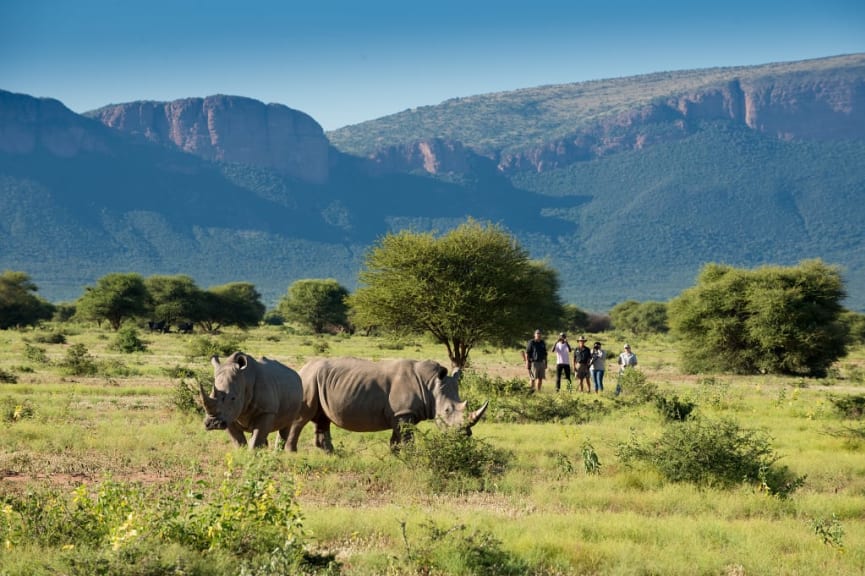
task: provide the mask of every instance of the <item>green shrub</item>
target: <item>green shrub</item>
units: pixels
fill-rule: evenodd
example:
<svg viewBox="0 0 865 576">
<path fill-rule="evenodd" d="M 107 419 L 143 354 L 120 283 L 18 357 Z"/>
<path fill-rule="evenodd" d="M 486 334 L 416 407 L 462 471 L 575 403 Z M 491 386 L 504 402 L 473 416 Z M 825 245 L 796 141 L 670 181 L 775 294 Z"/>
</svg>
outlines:
<svg viewBox="0 0 865 576">
<path fill-rule="evenodd" d="M 13 384 L 17 383 L 18 379 L 16 375 L 13 372 L 0 368 L 0 383 L 4 383 Z"/>
<path fill-rule="evenodd" d="M 865 414 L 865 395 L 848 395 L 842 396 L 834 395 L 830 395 L 829 399 L 837 413 L 843 418 L 850 419 L 862 419 Z"/>
<path fill-rule="evenodd" d="M 655 404 L 659 412 L 666 420 L 677 421 L 686 421 L 696 407 L 696 404 L 690 401 L 680 400 L 676 394 L 670 397 L 659 396 L 655 398 Z"/>
<path fill-rule="evenodd" d="M 700 418 L 691 418 L 684 422 L 668 425 L 657 440 L 640 440 L 634 435 L 627 442 L 617 445 L 617 454 L 623 464 L 630 467 L 638 463 L 643 463 L 655 469 L 670 482 L 688 482 L 698 485 L 728 487 L 743 482 L 753 484 L 769 493 L 785 498 L 803 483 L 805 477 L 794 477 L 786 467 L 776 466 L 779 456 L 774 452 L 766 435 L 756 430 L 743 429 L 732 419 L 711 420 Z"/>
<path fill-rule="evenodd" d="M 483 440 L 467 435 L 458 429 L 449 429 L 445 430 L 433 429 L 423 432 L 410 425 L 408 430 L 413 440 L 404 445 L 399 455 L 400 459 L 408 465 L 425 475 L 429 489 L 434 492 L 462 492 L 475 490 L 482 491 L 490 489 L 495 479 L 503 474 L 511 458 L 511 454 L 505 450 L 496 448 Z"/>
<path fill-rule="evenodd" d="M 81 376 L 93 375 L 97 373 L 98 367 L 94 357 L 89 352 L 86 346 L 82 343 L 78 343 L 69 347 L 64 357 L 59 364 L 68 375 Z"/>
<path fill-rule="evenodd" d="M 10 397 L 6 397 L 0 405 L 0 416 L 3 422 L 11 423 L 34 417 L 35 411 L 32 404 L 28 399 L 21 402 L 17 402 Z"/>
<path fill-rule="evenodd" d="M 125 324 L 119 329 L 110 346 L 111 349 L 124 353 L 144 352 L 147 348 L 145 342 L 141 340 L 138 329 L 133 324 Z"/>
<path fill-rule="evenodd" d="M 412 542 L 408 535 L 407 525 L 404 520 L 401 524 L 405 552 L 402 557 L 392 559 L 392 572 L 402 574 L 466 574 L 482 576 L 514 576 L 535 573 L 525 561 L 503 549 L 501 541 L 489 532 L 477 529 L 469 532 L 466 526 L 461 524 L 443 528 L 430 521 L 421 526 L 425 533 L 418 541 Z"/>
<path fill-rule="evenodd" d="M 194 337 L 188 342 L 186 355 L 188 359 L 202 358 L 200 357 L 209 358 L 215 355 L 223 357 L 227 356 L 242 349 L 245 338 L 238 335 L 222 335 L 216 338 L 205 336 L 198 336 Z"/>
<path fill-rule="evenodd" d="M 196 560 L 206 551 L 208 557 L 236 563 L 234 569 L 225 568 L 224 573 L 264 574 L 262 570 L 279 556 L 283 573 L 300 573 L 306 560 L 303 549 L 306 536 L 300 511 L 295 499 L 295 486 L 283 463 L 269 453 L 260 452 L 245 458 L 242 465 L 236 466 L 229 454 L 226 470 L 221 480 L 182 480 L 167 486 L 115 482 L 109 478 L 95 485 L 80 485 L 67 495 L 58 494 L 54 486 L 19 495 L 12 493 L 0 497 L 0 540 L 9 549 L 34 545 L 50 548 L 70 547 L 74 552 L 76 571 L 69 570 L 68 566 L 44 565 L 44 573 L 114 573 L 135 574 L 131 565 L 169 547 L 185 559 Z M 118 562 L 118 571 L 106 570 L 112 562 Z M 172 570 L 154 574 L 177 573 Z"/>
<path fill-rule="evenodd" d="M 61 332 L 50 332 L 46 333 L 42 333 L 36 334 L 33 338 L 35 342 L 45 344 L 65 344 L 67 340 L 66 335 Z"/>
<path fill-rule="evenodd" d="M 656 384 L 649 382 L 645 374 L 638 369 L 631 368 L 626 370 L 618 376 L 616 389 L 617 395 L 622 394 L 628 400 L 637 403 L 647 402 L 652 400 L 658 395 L 658 388 Z"/>
<path fill-rule="evenodd" d="M 602 466 L 594 447 L 588 439 L 583 442 L 581 452 L 582 454 L 584 467 L 586 474 L 593 475 L 599 475 Z"/>
<path fill-rule="evenodd" d="M 172 397 L 172 404 L 181 412 L 189 414 L 200 415 L 204 414 L 204 410 L 200 403 L 200 397 L 199 384 L 203 386 L 206 391 L 210 390 L 213 386 L 213 376 L 211 372 L 207 371 L 200 371 L 191 373 L 194 383 L 190 383 L 183 377 L 176 381 L 173 388 Z"/>
<path fill-rule="evenodd" d="M 44 365 L 51 364 L 44 348 L 25 343 L 24 354 L 25 359 L 30 362 Z"/>
</svg>

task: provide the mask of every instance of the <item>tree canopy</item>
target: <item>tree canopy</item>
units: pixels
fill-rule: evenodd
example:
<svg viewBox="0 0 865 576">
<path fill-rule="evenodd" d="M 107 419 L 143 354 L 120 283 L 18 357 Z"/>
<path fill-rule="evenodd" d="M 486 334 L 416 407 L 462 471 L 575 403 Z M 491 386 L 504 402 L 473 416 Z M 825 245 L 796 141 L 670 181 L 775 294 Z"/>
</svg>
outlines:
<svg viewBox="0 0 865 576">
<path fill-rule="evenodd" d="M 664 333 L 668 332 L 667 317 L 667 308 L 666 303 L 651 301 L 641 303 L 634 300 L 627 300 L 616 305 L 610 312 L 611 321 L 616 329 L 625 330 L 639 336 L 657 333 Z"/>
<path fill-rule="evenodd" d="M 316 334 L 324 332 L 327 327 L 348 327 L 348 306 L 345 300 L 350 293 L 334 279 L 303 279 L 293 283 L 278 304 L 278 310 L 286 320 L 300 323 L 312 329 Z"/>
<path fill-rule="evenodd" d="M 16 326 L 35 325 L 41 320 L 50 319 L 54 311 L 54 306 L 36 295 L 37 287 L 26 273 L 17 271 L 5 270 L 0 275 L 0 329 L 5 329 Z"/>
<path fill-rule="evenodd" d="M 683 367 L 690 372 L 718 371 L 740 373 L 763 372 L 823 376 L 833 362 L 846 354 L 847 329 L 842 321 L 844 286 L 839 270 L 818 260 L 808 260 L 794 267 L 769 266 L 752 270 L 743 270 L 717 264 L 706 265 L 699 274 L 697 285 L 684 291 L 668 305 L 670 327 L 682 340 Z"/>
<path fill-rule="evenodd" d="M 202 318 L 204 297 L 202 291 L 195 283 L 191 277 L 184 275 L 169 276 L 163 275 L 154 275 L 145 279 L 145 284 L 152 301 L 154 321 L 163 321 L 170 325 L 179 320 L 194 322 L 198 321 Z"/>
<path fill-rule="evenodd" d="M 118 330 L 125 319 L 144 315 L 149 309 L 149 295 L 142 276 L 136 273 L 113 273 L 102 277 L 97 282 L 96 286 L 87 286 L 77 305 L 77 315 L 81 318 L 98 322 L 107 321 L 114 330 Z"/>
<path fill-rule="evenodd" d="M 529 260 L 528 252 L 497 225 L 486 225 L 470 220 L 443 236 L 406 231 L 386 235 L 369 251 L 359 277 L 361 286 L 349 299 L 358 327 L 374 326 L 393 332 L 428 333 L 445 346 L 452 364 L 457 367 L 464 366 L 473 347 L 481 343 L 509 345 L 538 326 L 556 325 L 564 314 L 558 292 L 559 285 L 556 271 L 542 263 Z"/>
<path fill-rule="evenodd" d="M 261 296 L 253 284 L 246 282 L 235 282 L 210 288 L 204 293 L 202 313 L 200 324 L 209 332 L 215 331 L 221 326 L 232 325 L 245 328 L 257 325 L 262 319 L 266 310 L 264 305 L 261 301 Z"/>
</svg>

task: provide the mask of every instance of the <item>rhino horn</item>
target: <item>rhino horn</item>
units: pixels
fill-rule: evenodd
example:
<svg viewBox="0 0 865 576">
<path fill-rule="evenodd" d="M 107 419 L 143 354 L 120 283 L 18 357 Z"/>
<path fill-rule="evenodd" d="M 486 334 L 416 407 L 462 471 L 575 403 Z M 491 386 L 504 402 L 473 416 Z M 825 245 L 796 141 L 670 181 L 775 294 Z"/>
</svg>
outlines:
<svg viewBox="0 0 865 576">
<path fill-rule="evenodd" d="M 468 421 L 467 426 L 470 427 L 474 426 L 483 416 L 488 407 L 489 401 L 487 400 L 479 409 L 470 414 Z"/>
<path fill-rule="evenodd" d="M 214 400 L 207 395 L 201 382 L 198 382 L 200 394 L 205 410 L 209 413 L 211 412 L 210 408 L 212 407 Z"/>
</svg>

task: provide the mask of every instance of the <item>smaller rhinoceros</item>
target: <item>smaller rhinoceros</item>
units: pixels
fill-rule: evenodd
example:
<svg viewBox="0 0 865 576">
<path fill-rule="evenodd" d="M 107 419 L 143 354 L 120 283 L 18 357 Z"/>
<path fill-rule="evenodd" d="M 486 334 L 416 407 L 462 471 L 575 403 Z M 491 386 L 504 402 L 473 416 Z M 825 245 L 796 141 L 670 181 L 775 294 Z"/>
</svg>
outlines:
<svg viewBox="0 0 865 576">
<path fill-rule="evenodd" d="M 392 430 L 391 445 L 395 450 L 404 439 L 402 424 L 414 424 L 424 420 L 434 420 L 445 426 L 458 427 L 468 435 L 485 412 L 488 402 L 473 412 L 468 412 L 466 402 L 460 400 L 458 391 L 459 373 L 448 375 L 446 368 L 433 361 L 397 360 L 377 362 L 353 358 L 332 358 L 311 361 L 300 369 L 304 392 L 303 404 L 297 421 L 292 425 L 288 441 L 288 449 L 294 451 L 302 428 L 311 420 L 315 423 L 315 445 L 327 451 L 333 451 L 330 429 L 331 423 L 346 430 L 357 432 Z"/>
<path fill-rule="evenodd" d="M 287 439 L 291 424 L 297 419 L 301 405 L 303 392 L 300 376 L 296 371 L 276 361 L 262 357 L 261 362 L 240 352 L 235 352 L 221 365 L 217 356 L 210 358 L 214 369 L 214 389 L 209 397 L 199 382 L 200 392 L 206 414 L 204 425 L 209 430 L 226 430 L 238 446 L 247 445 L 251 448 L 266 446 L 268 434 L 278 430 L 283 443 Z M 248 441 L 244 432 L 252 432 Z"/>
</svg>

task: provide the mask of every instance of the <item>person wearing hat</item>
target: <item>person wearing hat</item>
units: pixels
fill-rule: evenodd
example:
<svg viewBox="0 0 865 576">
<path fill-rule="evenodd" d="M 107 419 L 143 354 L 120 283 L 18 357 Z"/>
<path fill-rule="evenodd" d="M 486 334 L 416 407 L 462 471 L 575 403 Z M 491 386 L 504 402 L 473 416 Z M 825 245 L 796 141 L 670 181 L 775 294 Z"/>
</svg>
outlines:
<svg viewBox="0 0 865 576">
<path fill-rule="evenodd" d="M 578 340 L 578 344 L 574 351 L 573 357 L 574 359 L 574 371 L 579 381 L 579 390 L 583 392 L 583 383 L 585 380 L 585 392 L 591 392 L 592 388 L 589 372 L 589 365 L 592 354 L 591 350 L 586 345 L 586 340 L 585 336 L 581 336 Z"/>
<path fill-rule="evenodd" d="M 603 392 L 603 382 L 605 371 L 605 366 L 606 354 L 602 347 L 602 342 L 596 341 L 593 346 L 589 367 L 592 380 L 594 384 L 595 393 Z"/>
<path fill-rule="evenodd" d="M 568 392 L 572 390 L 572 386 L 570 362 L 570 357 L 571 347 L 567 340 L 567 336 L 565 332 L 559 334 L 559 338 L 554 346 L 554 351 L 557 360 L 556 371 L 556 392 L 560 392 L 562 374 L 564 373 L 567 383 Z"/>
<path fill-rule="evenodd" d="M 545 374 L 547 363 L 547 351 L 546 344 L 542 337 L 542 331 L 539 329 L 534 332 L 534 338 L 528 341 L 527 347 L 524 355 L 531 380 L 530 388 L 530 392 L 540 391 Z"/>
<path fill-rule="evenodd" d="M 630 346 L 627 342 L 624 346 L 624 351 L 618 356 L 619 374 L 619 381 L 616 387 L 615 395 L 619 395 L 622 391 L 621 384 L 621 377 L 628 367 L 633 367 L 637 365 L 637 356 L 632 352 Z"/>
</svg>

